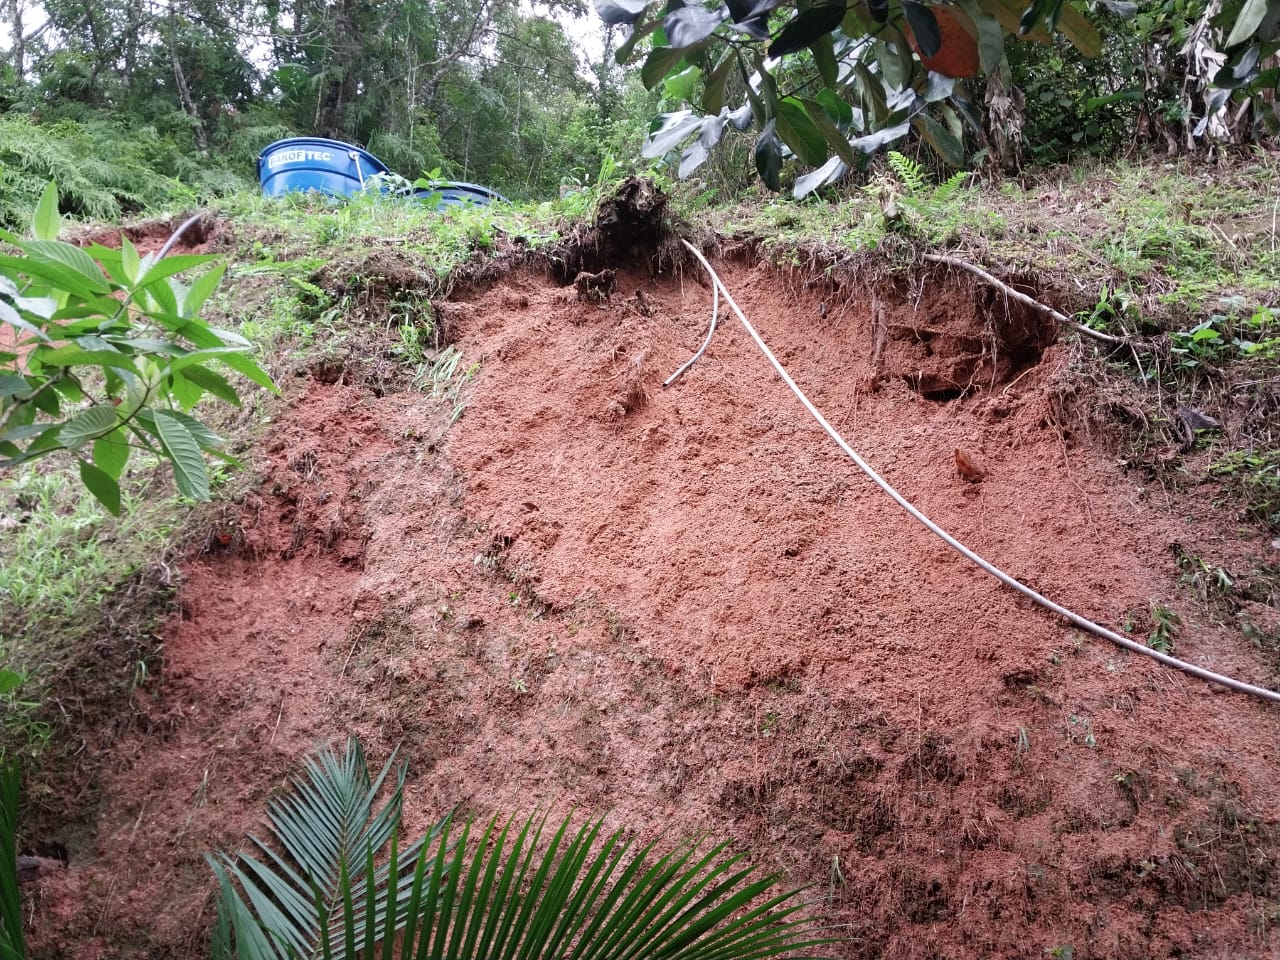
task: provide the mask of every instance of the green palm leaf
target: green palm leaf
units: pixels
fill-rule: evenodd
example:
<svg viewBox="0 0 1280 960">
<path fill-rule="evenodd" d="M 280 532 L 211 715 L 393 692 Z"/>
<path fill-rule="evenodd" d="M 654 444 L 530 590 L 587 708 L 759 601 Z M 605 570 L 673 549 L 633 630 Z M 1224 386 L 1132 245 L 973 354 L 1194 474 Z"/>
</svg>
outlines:
<svg viewBox="0 0 1280 960">
<path fill-rule="evenodd" d="M 211 860 L 222 890 L 213 950 L 215 958 L 330 958 L 384 960 L 760 960 L 831 944 L 795 890 L 769 894 L 778 879 L 747 866 L 722 843 L 705 850 L 701 839 L 689 840 L 658 856 L 654 843 L 634 851 L 621 832 L 602 837 L 602 819 L 572 830 L 569 818 L 550 830 L 545 818 L 489 823 L 481 830 L 446 816 L 421 840 L 402 850 L 397 840 L 404 770 L 388 803 L 375 813 L 374 804 L 392 765 L 372 780 L 359 744 L 352 740 L 342 756 L 326 748 L 308 760 L 290 795 L 272 804 L 269 816 L 274 844 L 252 838 L 253 854 Z"/>
<path fill-rule="evenodd" d="M 16 862 L 16 838 L 20 779 L 16 765 L 9 763 L 0 768 L 0 960 L 22 960 L 25 956 L 21 899 Z"/>
</svg>

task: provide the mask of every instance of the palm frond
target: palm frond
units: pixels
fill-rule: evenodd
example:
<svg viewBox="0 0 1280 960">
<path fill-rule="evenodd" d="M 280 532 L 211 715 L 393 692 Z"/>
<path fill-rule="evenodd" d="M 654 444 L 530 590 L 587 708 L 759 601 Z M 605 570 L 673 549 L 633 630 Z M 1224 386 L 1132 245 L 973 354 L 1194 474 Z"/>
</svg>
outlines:
<svg viewBox="0 0 1280 960">
<path fill-rule="evenodd" d="M 234 956 L 267 960 L 322 956 L 346 933 L 335 925 L 337 921 L 351 922 L 358 937 L 365 940 L 364 915 L 376 918 L 388 910 L 387 898 L 395 899 L 397 912 L 409 896 L 409 886 L 400 875 L 392 885 L 388 868 L 374 866 L 375 859 L 392 840 L 399 825 L 405 771 L 401 767 L 392 796 L 377 812 L 373 807 L 393 767 L 394 758 L 372 779 L 362 747 L 352 738 L 341 755 L 328 748 L 304 760 L 304 775 L 294 779 L 291 793 L 271 803 L 268 814 L 271 841 L 252 836 L 253 853 L 210 860 L 222 892 L 215 942 L 215 957 Z M 367 879 L 377 891 L 373 910 L 358 913 L 350 908 L 351 889 Z M 415 856 L 421 842 L 408 852 Z M 375 930 L 380 940 L 385 928 Z"/>
<path fill-rule="evenodd" d="M 0 960 L 22 960 L 25 956 L 25 943 L 23 933 L 23 921 L 16 861 L 16 838 L 18 805 L 20 788 L 20 777 L 16 764 L 8 763 L 0 771 Z"/>
<path fill-rule="evenodd" d="M 343 758 L 327 750 L 307 760 L 307 776 L 295 781 L 293 794 L 271 805 L 271 825 L 282 855 L 261 840 L 252 841 L 262 857 L 212 860 L 222 891 L 214 942 L 215 957 L 268 958 L 307 957 L 384 960 L 760 960 L 832 943 L 794 890 L 771 894 L 778 877 L 760 873 L 722 843 L 707 848 L 702 839 L 688 840 L 660 855 L 653 842 L 635 851 L 621 830 L 604 837 L 600 818 L 572 831 L 570 817 L 551 829 L 545 815 L 518 822 L 494 818 L 481 830 L 446 816 L 423 839 L 401 850 L 396 838 L 404 771 L 390 802 L 375 814 L 371 805 L 391 767 L 371 782 L 358 744 L 351 741 Z"/>
</svg>

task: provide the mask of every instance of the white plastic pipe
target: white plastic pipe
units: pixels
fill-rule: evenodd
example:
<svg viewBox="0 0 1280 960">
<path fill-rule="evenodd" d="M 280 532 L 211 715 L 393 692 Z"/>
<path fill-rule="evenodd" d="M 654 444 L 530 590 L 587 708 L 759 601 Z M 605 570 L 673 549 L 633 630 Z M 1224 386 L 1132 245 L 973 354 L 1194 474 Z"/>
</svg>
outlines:
<svg viewBox="0 0 1280 960">
<path fill-rule="evenodd" d="M 1227 688 L 1280 704 L 1280 692 L 1263 688 L 1199 667 L 1146 646 L 1083 617 L 1047 598 L 990 563 L 948 533 L 907 500 L 862 459 L 826 419 L 793 380 L 749 321 L 724 284 L 701 252 L 687 241 L 682 241 L 704 267 L 746 330 L 780 377 L 824 430 L 870 479 L 913 517 L 952 548 L 998 580 L 1079 627 L 1104 638 L 1134 653 L 1154 659 L 1166 665 Z"/>
</svg>

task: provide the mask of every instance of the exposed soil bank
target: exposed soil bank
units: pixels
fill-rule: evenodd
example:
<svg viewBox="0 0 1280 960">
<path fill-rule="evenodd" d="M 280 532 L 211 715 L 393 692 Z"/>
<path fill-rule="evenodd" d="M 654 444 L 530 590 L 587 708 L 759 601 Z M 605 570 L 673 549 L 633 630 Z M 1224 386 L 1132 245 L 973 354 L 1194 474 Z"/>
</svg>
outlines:
<svg viewBox="0 0 1280 960">
<path fill-rule="evenodd" d="M 37 940 L 45 955 L 198 957 L 211 910 L 204 851 L 237 844 L 304 751 L 317 741 L 359 732 L 376 760 L 398 743 L 410 765 L 409 820 L 420 826 L 457 802 L 478 813 L 576 807 L 651 836 L 665 830 L 732 835 L 795 883 L 813 884 L 849 941 L 832 952 L 845 958 L 1034 957 L 1070 944 L 1077 958 L 1276 956 L 1280 949 L 1279 711 L 1169 672 L 1067 628 L 956 557 L 873 489 L 817 430 L 734 323 L 726 320 L 709 353 L 672 389 L 659 385 L 701 342 L 711 295 L 692 273 L 659 282 L 619 268 L 610 290 L 587 293 L 518 275 L 445 310 L 465 365 L 479 363 L 461 419 L 449 425 L 453 404 L 414 391 L 377 395 L 357 384 L 311 382 L 277 419 L 261 449 L 261 488 L 189 562 L 149 727 L 118 749 L 97 834 L 40 893 Z M 1213 523 L 1181 523 L 1106 458 L 1056 425 L 1070 355 L 1047 331 L 961 279 L 896 296 L 851 296 L 787 285 L 768 269 L 730 264 L 722 275 L 784 363 L 854 446 L 930 516 L 996 563 L 1083 615 L 1145 633 L 1153 601 L 1176 608 L 1185 623 L 1179 655 L 1263 685 L 1276 679 L 1238 630 L 1179 582 L 1174 545 L 1213 558 L 1246 556 L 1254 547 Z M 955 450 L 981 467 L 980 483 L 959 475 Z"/>
</svg>

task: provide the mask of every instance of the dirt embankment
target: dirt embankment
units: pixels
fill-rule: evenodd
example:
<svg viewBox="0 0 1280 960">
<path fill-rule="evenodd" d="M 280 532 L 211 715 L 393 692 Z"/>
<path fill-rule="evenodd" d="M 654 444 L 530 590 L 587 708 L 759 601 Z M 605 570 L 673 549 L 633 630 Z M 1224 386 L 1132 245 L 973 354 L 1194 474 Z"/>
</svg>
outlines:
<svg viewBox="0 0 1280 960">
<path fill-rule="evenodd" d="M 709 315 L 710 291 L 693 271 L 656 277 L 617 260 L 608 282 L 583 287 L 518 273 L 443 307 L 472 381 L 461 385 L 462 417 L 426 388 L 374 392 L 357 383 L 310 381 L 277 417 L 260 449 L 261 486 L 189 561 L 149 727 L 116 748 L 98 830 L 37 904 L 37 942 L 48 956 L 198 956 L 211 912 L 205 850 L 237 844 L 304 751 L 318 741 L 359 733 L 377 758 L 399 743 L 410 768 L 408 819 L 419 827 L 455 803 L 478 814 L 550 806 L 600 812 L 648 837 L 670 830 L 734 836 L 795 884 L 812 884 L 847 941 L 832 952 L 846 958 L 1037 957 L 1071 947 L 1076 958 L 1276 956 L 1280 951 L 1279 711 L 1165 670 L 1080 634 L 996 584 L 913 524 L 855 471 L 772 375 L 739 326 L 725 318 L 708 354 L 671 389 L 660 382 L 698 347 Z M 963 278 L 933 274 L 920 290 L 851 290 L 791 283 L 767 267 L 724 261 L 722 276 L 795 378 L 860 452 L 937 522 L 1016 576 L 1088 617 L 1146 633 L 1153 602 L 1182 614 L 1179 655 L 1263 685 L 1276 679 L 1236 627 L 1179 582 L 1176 550 L 1242 559 L 1256 547 L 1214 523 L 1188 523 L 1061 424 L 1060 389 L 1072 356 L 1045 327 Z M 981 477 L 958 471 L 956 450 Z"/>
</svg>

